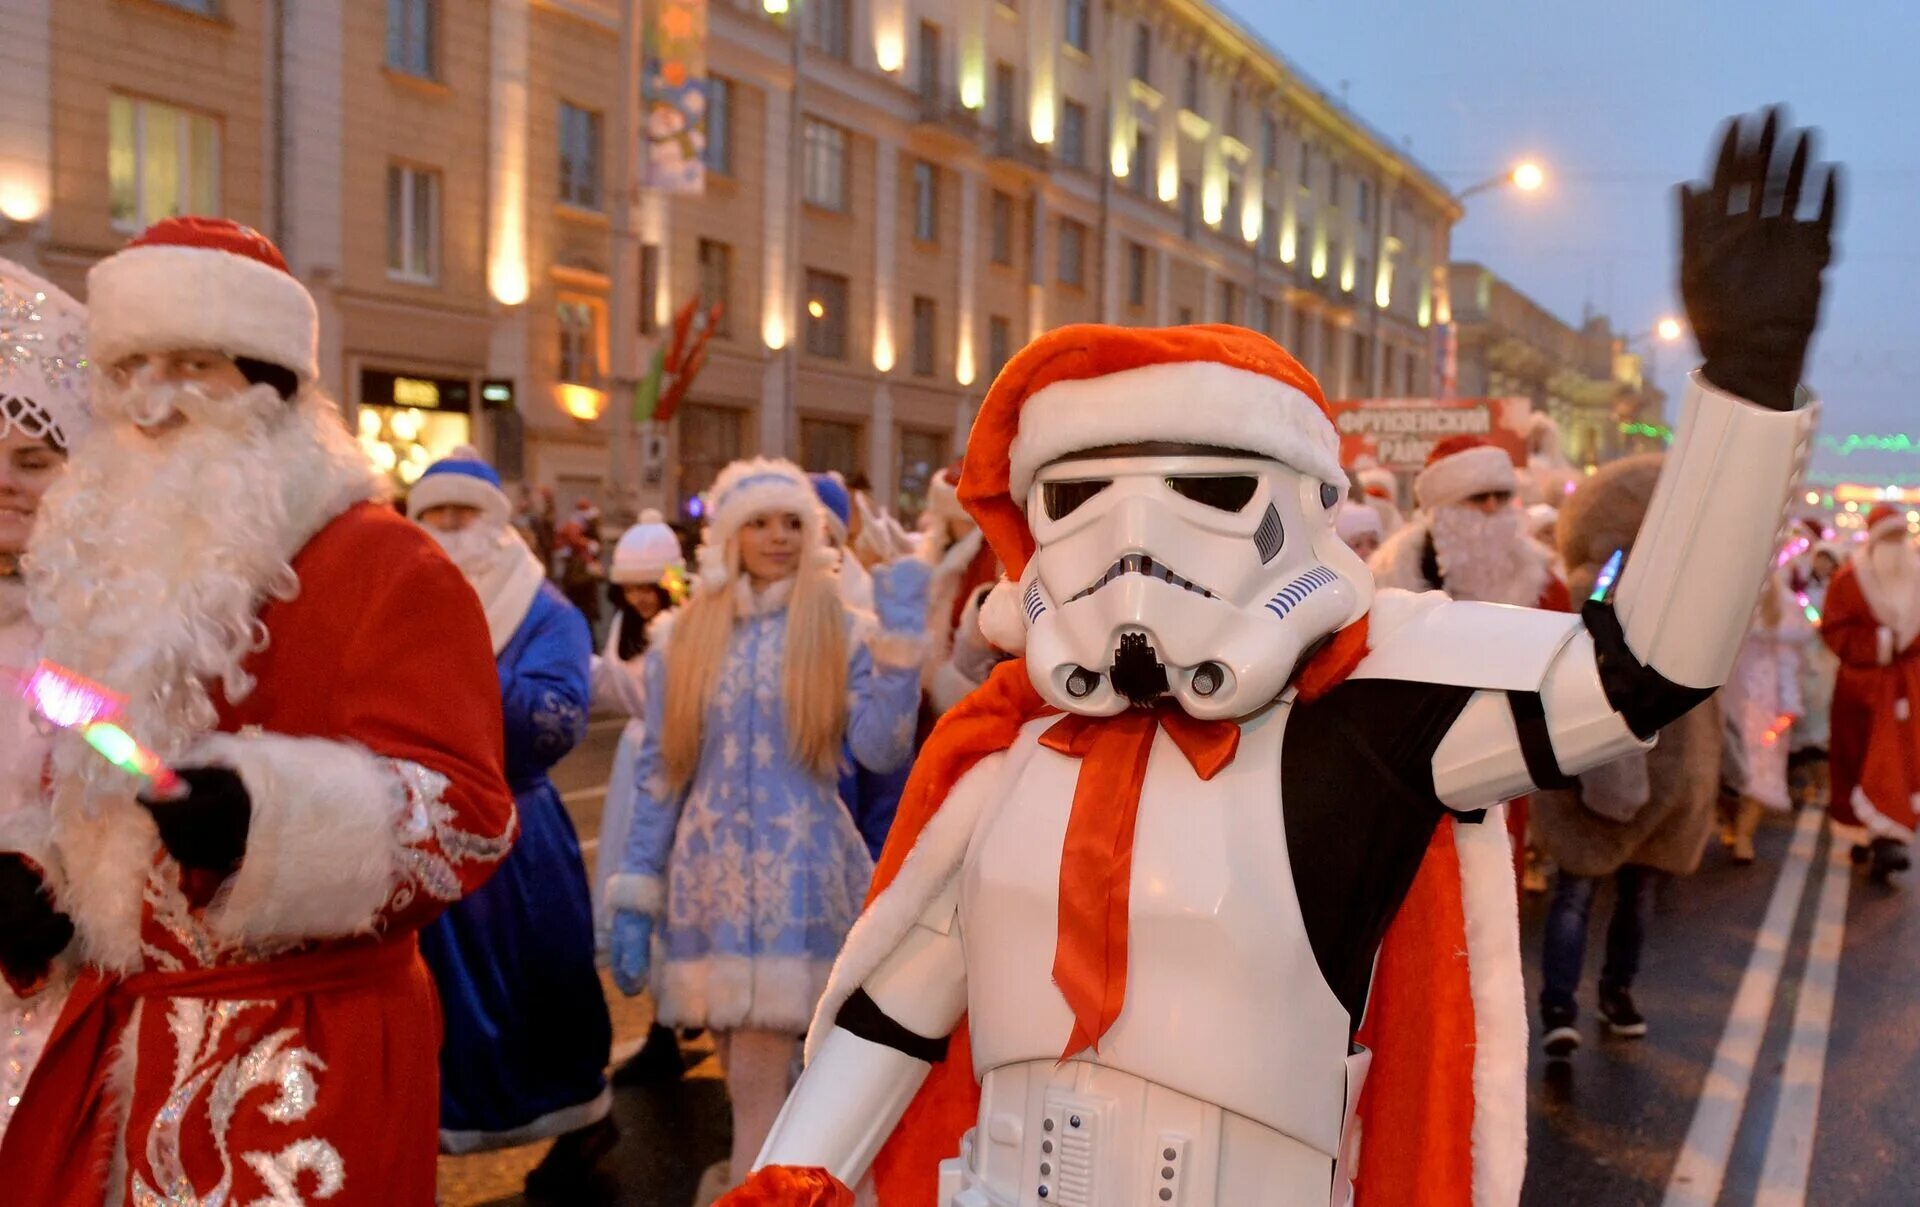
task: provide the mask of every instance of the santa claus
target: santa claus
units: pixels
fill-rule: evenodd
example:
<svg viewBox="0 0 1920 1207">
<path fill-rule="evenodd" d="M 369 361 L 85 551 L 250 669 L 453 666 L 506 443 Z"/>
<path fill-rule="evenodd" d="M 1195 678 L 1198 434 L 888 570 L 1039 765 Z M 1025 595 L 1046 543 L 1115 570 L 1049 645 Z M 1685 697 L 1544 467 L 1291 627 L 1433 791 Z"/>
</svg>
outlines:
<svg viewBox="0 0 1920 1207">
<path fill-rule="evenodd" d="M 1420 511 L 1374 553 L 1369 565 L 1379 585 L 1414 591 L 1440 589 L 1456 599 L 1563 610 L 1571 608 L 1565 585 L 1553 571 L 1552 552 L 1528 535 L 1528 515 L 1515 504 L 1520 480 L 1508 452 L 1482 437 L 1461 434 L 1438 441 L 1414 485 Z"/>
<path fill-rule="evenodd" d="M 1356 463 L 1354 476 L 1361 488 L 1365 505 L 1374 511 L 1379 519 L 1382 538 L 1398 531 L 1405 522 L 1398 503 L 1399 478 L 1393 471 L 1380 466 L 1369 458 L 1365 458 L 1362 463 Z"/>
<path fill-rule="evenodd" d="M 1855 851 L 1878 880 L 1907 867 L 1920 801 L 1920 648 L 1920 553 L 1915 550 L 1904 513 L 1884 502 L 1869 511 L 1869 538 L 1832 577 L 1820 623 L 1821 638 L 1840 660 L 1830 716 L 1831 817 L 1837 824 L 1865 828 L 1872 840 Z"/>
<path fill-rule="evenodd" d="M 490 875 L 516 836 L 514 805 L 503 778 L 501 708 L 486 620 L 472 590 L 431 539 L 378 501 L 378 480 L 317 383 L 315 304 L 265 237 L 229 221 L 191 218 L 162 221 L 88 275 L 97 426 L 47 499 L 28 555 L 27 582 L 46 657 L 120 696 L 117 724 L 178 771 L 179 789 L 167 793 L 105 761 L 75 732 L 54 741 L 41 912 L 70 919 L 80 974 L 0 1151 L 0 1182 L 52 1207 L 171 1202 L 431 1203 L 434 1195 L 440 1025 L 416 930 Z M 17 986 L 46 972 L 9 961 L 4 973 Z"/>
</svg>

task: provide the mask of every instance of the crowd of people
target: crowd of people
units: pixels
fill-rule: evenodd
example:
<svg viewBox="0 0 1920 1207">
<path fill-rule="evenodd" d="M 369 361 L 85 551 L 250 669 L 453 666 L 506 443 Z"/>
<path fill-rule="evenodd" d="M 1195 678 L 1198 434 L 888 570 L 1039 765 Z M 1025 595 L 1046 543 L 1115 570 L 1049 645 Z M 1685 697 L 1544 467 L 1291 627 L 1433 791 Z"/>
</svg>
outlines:
<svg viewBox="0 0 1920 1207">
<path fill-rule="evenodd" d="M 679 1032 L 711 1034 L 732 1105 L 731 1155 L 707 1172 L 703 1201 L 839 1204 L 868 1170 L 903 1203 L 1002 1184 L 1026 1144 L 1046 1194 L 1056 1127 L 1074 1131 L 1097 1100 L 1142 1133 L 1234 1109 L 1246 1134 L 1193 1154 L 1220 1187 L 1360 1181 L 1385 1198 L 1445 1183 L 1488 1203 L 1518 1195 L 1515 1111 L 1516 882 L 1547 891 L 1539 1036 L 1549 1058 L 1571 1057 L 1595 889 L 1614 883 L 1596 1011 L 1616 1036 L 1648 1033 L 1631 991 L 1661 882 L 1696 870 L 1717 829 L 1736 864 L 1752 864 L 1764 814 L 1823 806 L 1879 881 L 1907 867 L 1920 747 L 1920 560 L 1901 512 L 1876 507 L 1859 543 L 1813 522 L 1780 547 L 1765 509 L 1685 512 L 1689 446 L 1575 473 L 1539 421 L 1522 456 L 1479 436 L 1443 439 L 1409 486 L 1377 464 L 1343 465 L 1319 385 L 1271 340 L 1232 328 L 1061 328 L 1016 356 L 990 392 L 963 461 L 938 472 L 914 533 L 856 484 L 767 457 L 727 465 L 704 493 L 696 548 L 651 511 L 617 534 L 586 499 L 560 522 L 550 492 L 509 489 L 471 448 L 431 465 L 396 510 L 317 384 L 315 304 L 265 238 L 230 221 L 167 219 L 91 271 L 88 307 L 0 262 L 0 477 L 0 656 L 21 688 L 0 698 L 0 1185 L 36 1187 L 36 1202 L 433 1202 L 436 1156 L 553 1141 L 526 1184 L 533 1199 L 576 1201 L 617 1139 L 612 1087 L 675 1073 Z M 1720 415 L 1754 479 L 1784 491 L 1807 418 L 1794 402 L 1798 358 L 1757 360 L 1725 333 L 1745 301 L 1701 287 L 1689 307 L 1719 317 L 1692 403 Z M 591 870 L 549 771 L 583 739 L 593 710 L 624 718 Z M 622 994 L 652 996 L 655 1022 L 644 1048 L 616 1070 L 601 965 Z M 1769 562 L 1750 618 L 1687 541 Z M 1665 643 L 1651 594 L 1726 618 Z M 1726 256 L 1769 254 L 1700 235 L 1685 243 L 1700 281 Z M 1178 1076 L 1154 1020 L 1184 1018 L 1204 977 Z M 1246 1083 L 1239 1054 L 1262 1046 L 1299 1077 Z M 1466 1103 L 1471 1137 L 1408 1103 Z M 1268 1024 L 1275 991 L 1300 1005 L 1277 1039 Z M 1285 826 L 1244 802 L 1285 791 Z M 1185 1177 L 1170 1141 L 1153 1178 Z"/>
</svg>

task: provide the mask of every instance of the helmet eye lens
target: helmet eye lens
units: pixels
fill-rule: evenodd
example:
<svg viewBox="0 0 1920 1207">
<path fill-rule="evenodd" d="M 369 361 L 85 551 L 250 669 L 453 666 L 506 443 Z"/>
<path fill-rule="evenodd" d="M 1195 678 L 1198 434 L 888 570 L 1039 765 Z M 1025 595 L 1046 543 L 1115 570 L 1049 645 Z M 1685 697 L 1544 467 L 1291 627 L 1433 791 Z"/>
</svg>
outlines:
<svg viewBox="0 0 1920 1207">
<path fill-rule="evenodd" d="M 1259 484 L 1258 478 L 1250 475 L 1209 475 L 1205 476 L 1175 476 L 1166 479 L 1168 487 L 1184 497 L 1221 512 L 1236 513 L 1244 509 L 1255 495 Z"/>
<path fill-rule="evenodd" d="M 1070 514 L 1110 485 L 1111 479 L 1083 479 L 1046 482 L 1042 484 L 1043 504 L 1048 518 L 1057 521 Z"/>
</svg>

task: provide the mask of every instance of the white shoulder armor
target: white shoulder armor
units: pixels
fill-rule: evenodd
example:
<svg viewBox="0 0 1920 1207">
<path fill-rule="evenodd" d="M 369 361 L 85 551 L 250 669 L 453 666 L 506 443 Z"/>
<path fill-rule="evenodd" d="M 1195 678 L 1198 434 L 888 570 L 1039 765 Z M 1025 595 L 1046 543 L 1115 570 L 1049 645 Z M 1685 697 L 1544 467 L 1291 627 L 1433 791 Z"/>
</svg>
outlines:
<svg viewBox="0 0 1920 1207">
<path fill-rule="evenodd" d="M 1558 654 L 1583 629 L 1579 615 L 1495 604 L 1447 600 L 1421 608 L 1393 628 L 1353 671 L 1352 679 L 1387 679 L 1465 687 L 1494 691 L 1538 692 Z"/>
</svg>

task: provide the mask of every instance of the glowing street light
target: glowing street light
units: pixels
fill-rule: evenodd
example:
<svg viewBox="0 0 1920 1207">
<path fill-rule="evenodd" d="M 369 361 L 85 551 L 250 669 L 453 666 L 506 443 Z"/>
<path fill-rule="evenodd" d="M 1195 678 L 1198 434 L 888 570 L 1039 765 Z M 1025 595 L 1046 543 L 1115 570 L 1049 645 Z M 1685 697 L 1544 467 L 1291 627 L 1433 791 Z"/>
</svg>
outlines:
<svg viewBox="0 0 1920 1207">
<path fill-rule="evenodd" d="M 1655 328 L 1655 335 L 1664 342 L 1673 342 L 1678 340 L 1684 331 L 1679 319 L 1669 316 L 1660 319 Z"/>
<path fill-rule="evenodd" d="M 1510 178 L 1515 187 L 1524 192 L 1532 192 L 1541 188 L 1545 182 L 1545 171 L 1538 163 L 1531 161 L 1524 161 L 1514 167 L 1510 174 Z"/>
</svg>

